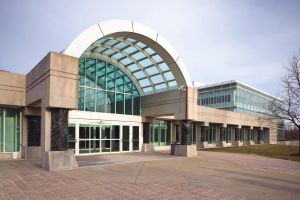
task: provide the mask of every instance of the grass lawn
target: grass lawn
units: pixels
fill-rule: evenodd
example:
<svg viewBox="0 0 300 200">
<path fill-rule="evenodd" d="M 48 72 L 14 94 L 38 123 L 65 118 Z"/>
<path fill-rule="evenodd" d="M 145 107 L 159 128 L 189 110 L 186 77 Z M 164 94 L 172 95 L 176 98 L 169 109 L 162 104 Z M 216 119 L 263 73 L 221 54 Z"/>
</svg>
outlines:
<svg viewBox="0 0 300 200">
<path fill-rule="evenodd" d="M 263 145 L 256 145 L 248 146 L 234 147 L 218 148 L 214 148 L 204 149 L 205 151 L 226 152 L 235 153 L 250 154 L 254 154 L 269 157 L 281 159 L 291 160 L 300 162 L 300 156 L 295 154 L 298 154 L 298 146 L 279 145 L 265 144 Z"/>
</svg>

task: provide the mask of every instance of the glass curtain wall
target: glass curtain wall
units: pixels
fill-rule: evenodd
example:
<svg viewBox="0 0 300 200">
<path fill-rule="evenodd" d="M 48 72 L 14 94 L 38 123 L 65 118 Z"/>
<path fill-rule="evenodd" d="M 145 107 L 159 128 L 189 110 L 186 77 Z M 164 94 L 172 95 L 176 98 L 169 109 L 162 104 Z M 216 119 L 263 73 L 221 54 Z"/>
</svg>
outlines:
<svg viewBox="0 0 300 200">
<path fill-rule="evenodd" d="M 16 152 L 20 151 L 20 111 L 17 109 L 8 109 L 0 108 L 0 152 Z"/>
<path fill-rule="evenodd" d="M 170 129 L 171 129 L 170 123 L 169 121 L 155 120 L 153 124 L 152 122 L 150 125 L 151 138 L 151 142 L 155 145 L 153 146 L 165 146 L 170 145 L 171 133 Z"/>
<path fill-rule="evenodd" d="M 78 90 L 78 110 L 97 112 L 101 112 L 121 114 L 134 115 L 140 115 L 140 96 L 138 91 L 128 76 L 122 71 L 120 69 L 109 63 L 98 59 L 86 58 L 81 58 L 79 61 Z"/>
</svg>

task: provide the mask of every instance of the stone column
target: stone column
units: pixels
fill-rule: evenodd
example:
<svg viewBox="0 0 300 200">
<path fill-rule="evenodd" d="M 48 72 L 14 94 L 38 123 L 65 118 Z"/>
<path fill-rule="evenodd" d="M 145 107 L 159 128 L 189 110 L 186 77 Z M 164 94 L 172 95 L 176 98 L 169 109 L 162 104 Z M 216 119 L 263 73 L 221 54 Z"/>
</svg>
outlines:
<svg viewBox="0 0 300 200">
<path fill-rule="evenodd" d="M 148 122 L 143 122 L 143 143 L 146 144 L 150 143 L 150 123 Z"/>
<path fill-rule="evenodd" d="M 48 169 L 48 163 L 46 153 L 47 151 L 48 153 L 51 149 L 51 113 L 47 108 L 43 107 L 41 109 L 41 156 L 42 162 L 41 160 L 42 167 Z"/>
<path fill-rule="evenodd" d="M 57 108 L 53 109 L 48 109 L 42 106 L 41 119 L 41 131 L 42 163 L 42 167 L 50 171 L 54 171 L 64 169 L 73 169 L 78 168 L 76 159 L 72 150 L 68 150 L 68 110 L 64 109 Z"/>
<path fill-rule="evenodd" d="M 196 145 L 192 145 L 191 143 L 192 129 L 192 125 L 191 121 L 187 120 L 182 120 L 180 123 L 181 141 L 181 143 L 176 145 L 175 146 L 175 155 L 180 156 L 190 157 L 193 156 L 197 156 L 197 152 Z"/>
<path fill-rule="evenodd" d="M 192 130 L 190 129 L 192 129 L 192 125 L 191 121 L 187 120 L 183 120 L 182 122 L 181 120 L 181 144 L 184 145 L 191 145 Z"/>
<path fill-rule="evenodd" d="M 56 109 L 51 109 L 51 151 L 64 151 L 68 150 L 68 110 L 66 109 L 62 109 L 54 108 Z"/>
<path fill-rule="evenodd" d="M 149 122 L 148 122 L 143 122 L 143 138 L 142 151 L 145 152 L 154 152 L 154 146 L 151 142 L 150 124 Z"/>
</svg>

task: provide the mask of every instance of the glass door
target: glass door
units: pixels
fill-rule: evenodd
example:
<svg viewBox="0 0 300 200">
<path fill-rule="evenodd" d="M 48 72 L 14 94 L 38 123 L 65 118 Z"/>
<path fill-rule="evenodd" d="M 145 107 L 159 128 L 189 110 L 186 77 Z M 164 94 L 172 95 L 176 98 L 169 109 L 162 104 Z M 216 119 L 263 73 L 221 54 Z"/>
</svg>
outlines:
<svg viewBox="0 0 300 200">
<path fill-rule="evenodd" d="M 139 126 L 133 126 L 132 139 L 132 150 L 134 150 L 132 151 L 139 150 Z"/>
<path fill-rule="evenodd" d="M 80 124 L 79 129 L 79 153 L 81 154 L 86 153 L 90 153 L 90 125 Z"/>
<path fill-rule="evenodd" d="M 123 143 L 122 151 L 129 151 L 129 126 L 123 126 L 122 129 L 123 127 L 122 131 L 123 129 L 123 136 L 122 145 Z"/>
<path fill-rule="evenodd" d="M 111 150 L 110 144 L 111 140 L 111 126 L 109 125 L 102 125 L 101 128 L 101 152 L 110 152 Z"/>
<path fill-rule="evenodd" d="M 70 149 L 74 151 L 75 154 L 75 145 L 76 141 L 75 136 L 75 124 L 69 124 L 68 129 L 69 129 L 68 138 L 68 149 Z"/>
</svg>

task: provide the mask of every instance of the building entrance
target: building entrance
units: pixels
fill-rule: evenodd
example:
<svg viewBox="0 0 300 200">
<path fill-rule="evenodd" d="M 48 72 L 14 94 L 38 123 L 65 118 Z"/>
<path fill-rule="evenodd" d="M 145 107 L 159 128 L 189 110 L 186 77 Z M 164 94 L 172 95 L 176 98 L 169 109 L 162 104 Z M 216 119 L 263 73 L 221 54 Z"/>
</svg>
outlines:
<svg viewBox="0 0 300 200">
<path fill-rule="evenodd" d="M 73 149 L 75 154 L 82 154 L 105 153 L 124 152 L 135 151 L 139 151 L 140 147 L 140 127 L 138 126 L 122 125 L 100 124 L 92 124 L 87 123 L 83 124 L 69 124 L 69 149 Z"/>
</svg>

